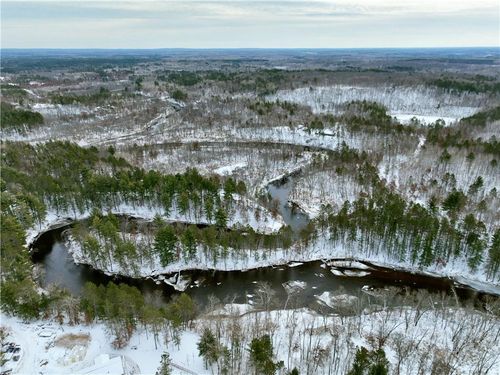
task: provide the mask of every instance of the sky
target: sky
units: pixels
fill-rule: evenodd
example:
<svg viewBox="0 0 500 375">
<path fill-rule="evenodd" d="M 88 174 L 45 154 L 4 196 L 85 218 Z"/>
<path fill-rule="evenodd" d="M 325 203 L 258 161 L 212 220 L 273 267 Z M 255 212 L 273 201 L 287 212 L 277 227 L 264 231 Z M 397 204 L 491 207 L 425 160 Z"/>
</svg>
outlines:
<svg viewBox="0 0 500 375">
<path fill-rule="evenodd" d="M 285 0 L 280 1 L 230 0 L 208 1 L 153 1 L 81 0 L 45 1 L 1 0 L 1 48 L 351 48 L 500 46 L 500 0 L 339 0 L 307 1 Z"/>
</svg>

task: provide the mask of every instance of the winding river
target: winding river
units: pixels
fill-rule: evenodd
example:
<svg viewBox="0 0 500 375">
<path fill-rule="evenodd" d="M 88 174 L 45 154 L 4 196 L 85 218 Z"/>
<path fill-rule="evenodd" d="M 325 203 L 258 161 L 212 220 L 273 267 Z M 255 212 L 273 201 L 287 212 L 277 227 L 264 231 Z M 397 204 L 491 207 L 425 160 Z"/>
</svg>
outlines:
<svg viewBox="0 0 500 375">
<path fill-rule="evenodd" d="M 453 283 L 450 279 L 432 277 L 384 268 L 371 265 L 370 274 L 362 277 L 350 277 L 333 275 L 332 271 L 319 260 L 291 266 L 276 266 L 244 271 L 198 271 L 182 272 L 191 276 L 191 283 L 186 291 L 202 308 L 209 303 L 209 296 L 214 296 L 222 302 L 258 304 L 262 295 L 262 283 L 266 282 L 271 290 L 273 305 L 277 307 L 289 306 L 318 308 L 317 296 L 325 292 L 355 295 L 373 303 L 408 304 L 408 300 L 394 295 L 394 291 L 402 291 L 405 287 L 412 290 L 425 289 L 437 296 L 441 291 L 451 296 Z M 42 269 L 40 283 L 44 287 L 54 283 L 60 285 L 76 295 L 80 294 L 84 284 L 89 281 L 99 285 L 111 282 L 122 282 L 138 287 L 150 301 L 165 303 L 175 294 L 179 293 L 166 284 L 150 279 L 136 279 L 106 275 L 87 266 L 75 264 L 62 238 L 65 227 L 45 232 L 33 244 L 33 261 Z M 279 210 L 285 221 L 297 234 L 309 221 L 308 217 L 288 204 L 288 195 L 293 184 L 293 178 L 288 178 L 268 186 L 268 190 L 272 198 L 279 200 Z M 479 307 L 485 294 L 458 285 L 455 289 L 457 298 L 464 303 L 473 303 Z M 293 294 L 283 286 L 300 280 L 302 288 L 293 289 Z M 367 285 L 372 291 L 367 292 Z"/>
</svg>

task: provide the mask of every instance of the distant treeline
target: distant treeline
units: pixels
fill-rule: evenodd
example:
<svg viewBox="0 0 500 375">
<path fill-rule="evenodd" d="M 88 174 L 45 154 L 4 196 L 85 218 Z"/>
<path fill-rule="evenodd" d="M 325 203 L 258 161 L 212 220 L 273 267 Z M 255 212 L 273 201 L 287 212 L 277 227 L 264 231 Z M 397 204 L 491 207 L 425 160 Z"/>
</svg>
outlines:
<svg viewBox="0 0 500 375">
<path fill-rule="evenodd" d="M 101 87 L 98 92 L 90 94 L 81 95 L 71 94 L 73 93 L 67 94 L 55 93 L 50 95 L 50 99 L 53 104 L 69 105 L 70 104 L 95 105 L 101 104 L 105 101 L 111 97 L 111 93 L 107 88 Z"/>
<path fill-rule="evenodd" d="M 472 80 L 457 79 L 451 78 L 441 78 L 430 81 L 431 84 L 438 87 L 446 90 L 460 92 L 483 93 L 492 93 L 496 94 L 500 93 L 500 82 L 494 82 L 490 81 L 487 77 L 483 77 L 479 76 Z"/>
<path fill-rule="evenodd" d="M 39 113 L 28 110 L 15 108 L 14 106 L 8 103 L 2 102 L 0 112 L 1 117 L 0 122 L 2 129 L 9 130 L 17 130 L 21 131 L 27 128 L 29 129 L 33 127 L 44 123 L 44 117 Z"/>
</svg>

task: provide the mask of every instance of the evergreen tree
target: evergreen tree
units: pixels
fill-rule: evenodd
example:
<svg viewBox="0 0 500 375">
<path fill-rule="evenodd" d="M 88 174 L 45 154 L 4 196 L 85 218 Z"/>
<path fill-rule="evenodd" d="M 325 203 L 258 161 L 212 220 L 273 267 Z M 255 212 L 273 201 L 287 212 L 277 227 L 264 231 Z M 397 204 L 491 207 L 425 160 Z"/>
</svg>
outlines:
<svg viewBox="0 0 500 375">
<path fill-rule="evenodd" d="M 386 358 L 384 350 L 380 348 L 380 349 L 372 351 L 368 351 L 366 348 L 362 347 L 356 351 L 355 359 L 352 366 L 351 370 L 346 375 L 387 375 L 389 370 L 389 363 Z"/>
<path fill-rule="evenodd" d="M 188 257 L 192 259 L 196 256 L 196 252 L 197 246 L 195 233 L 196 229 L 196 226 L 192 225 L 190 225 L 183 233 L 181 237 L 181 241 L 183 248 L 183 250 Z"/>
<path fill-rule="evenodd" d="M 491 277 L 495 277 L 498 273 L 500 266 L 500 229 L 496 229 L 495 233 L 493 234 L 489 251 L 488 269 L 488 273 Z"/>
<path fill-rule="evenodd" d="M 174 230 L 171 225 L 166 225 L 161 227 L 156 234 L 154 242 L 154 248 L 157 254 L 159 255 L 162 266 L 166 266 L 174 260 L 176 255 L 176 251 L 177 237 Z"/>
<path fill-rule="evenodd" d="M 220 205 L 215 214 L 215 223 L 218 228 L 226 228 L 227 226 L 227 214 L 223 207 L 222 208 Z"/>
<path fill-rule="evenodd" d="M 278 362 L 273 362 L 273 348 L 270 336 L 268 335 L 263 335 L 262 337 L 253 339 L 250 344 L 250 359 L 256 371 L 256 373 L 266 375 L 274 375 L 278 369 L 280 369 L 284 365 L 282 361 Z"/>
<path fill-rule="evenodd" d="M 160 366 L 156 372 L 155 375 L 170 375 L 172 374 L 171 365 L 171 360 L 168 352 L 164 352 L 166 353 L 162 354 L 161 359 Z"/>
<path fill-rule="evenodd" d="M 222 353 L 220 344 L 217 340 L 212 332 L 209 328 L 205 328 L 200 340 L 197 344 L 200 356 L 204 358 L 205 365 L 206 367 L 210 366 L 218 361 Z"/>
</svg>

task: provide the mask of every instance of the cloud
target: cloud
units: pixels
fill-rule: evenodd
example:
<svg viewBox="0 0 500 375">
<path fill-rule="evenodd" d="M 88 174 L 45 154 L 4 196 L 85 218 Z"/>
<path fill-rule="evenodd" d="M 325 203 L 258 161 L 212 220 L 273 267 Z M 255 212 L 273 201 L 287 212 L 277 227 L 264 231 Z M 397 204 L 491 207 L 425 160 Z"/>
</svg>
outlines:
<svg viewBox="0 0 500 375">
<path fill-rule="evenodd" d="M 297 1 L 293 0 L 273 1 L 228 0 L 210 1 L 90 1 L 86 0 L 70 1 L 1 1 L 2 31 L 2 47 L 119 47 L 123 48 L 182 47 L 343 47 L 418 46 L 479 45 L 499 45 L 499 6 L 496 0 L 419 0 L 365 0 Z"/>
</svg>

